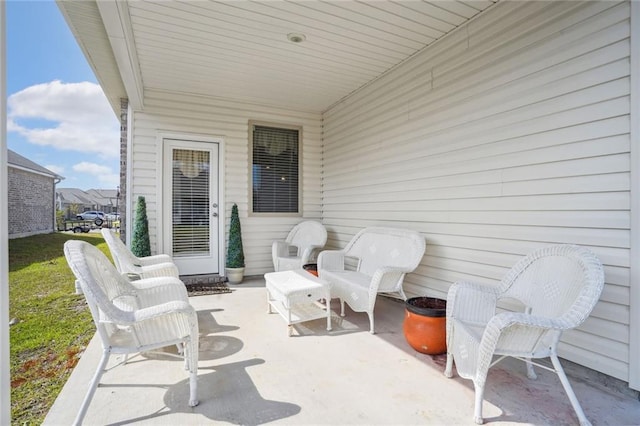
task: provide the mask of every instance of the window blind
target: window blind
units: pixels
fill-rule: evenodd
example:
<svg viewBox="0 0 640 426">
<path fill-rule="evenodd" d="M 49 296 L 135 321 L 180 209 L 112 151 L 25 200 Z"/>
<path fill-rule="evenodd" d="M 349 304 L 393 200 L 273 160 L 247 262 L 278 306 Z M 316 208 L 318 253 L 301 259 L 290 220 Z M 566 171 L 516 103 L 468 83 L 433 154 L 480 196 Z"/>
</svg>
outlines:
<svg viewBox="0 0 640 426">
<path fill-rule="evenodd" d="M 253 129 L 252 153 L 253 157 L 252 172 L 253 213 L 299 213 L 298 203 L 299 197 L 299 130 L 255 125 Z"/>
<path fill-rule="evenodd" d="M 210 163 L 210 153 L 206 151 L 199 151 L 175 149 L 173 153 L 172 171 L 173 175 L 172 191 L 173 205 L 172 211 L 173 239 L 173 257 L 184 257 L 198 255 L 208 255 L 210 251 L 210 213 L 209 209 Z"/>
</svg>

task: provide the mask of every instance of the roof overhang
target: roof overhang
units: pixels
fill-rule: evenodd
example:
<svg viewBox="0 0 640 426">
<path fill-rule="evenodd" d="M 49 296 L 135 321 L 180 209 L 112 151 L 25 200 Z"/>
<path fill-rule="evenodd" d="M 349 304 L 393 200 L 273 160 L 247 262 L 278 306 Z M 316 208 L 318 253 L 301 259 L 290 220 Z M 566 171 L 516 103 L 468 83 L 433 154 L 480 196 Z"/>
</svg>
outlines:
<svg viewBox="0 0 640 426">
<path fill-rule="evenodd" d="M 322 112 L 456 29 L 464 25 L 498 0 L 443 1 L 383 0 L 373 2 L 312 0 L 303 2 L 274 1 L 145 1 L 88 0 L 84 1 L 56 0 L 114 109 L 119 115 L 121 98 L 127 98 L 134 110 L 144 109 L 146 89 L 208 96 L 312 112 Z"/>
<path fill-rule="evenodd" d="M 133 32 L 126 3 L 115 1 L 100 1 L 97 4 L 110 45 L 130 104 L 133 108 L 139 110 L 143 108 L 143 89 L 141 75 L 134 40 Z"/>
</svg>

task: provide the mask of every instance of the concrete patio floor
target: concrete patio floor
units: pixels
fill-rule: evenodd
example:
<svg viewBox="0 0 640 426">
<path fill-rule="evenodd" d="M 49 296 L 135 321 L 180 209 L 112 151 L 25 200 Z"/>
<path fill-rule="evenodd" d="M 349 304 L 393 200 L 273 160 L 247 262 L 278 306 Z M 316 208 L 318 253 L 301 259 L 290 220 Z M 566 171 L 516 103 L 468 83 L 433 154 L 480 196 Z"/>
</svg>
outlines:
<svg viewBox="0 0 640 426">
<path fill-rule="evenodd" d="M 233 293 L 190 298 L 198 312 L 200 332 L 199 406 L 188 407 L 188 376 L 181 361 L 162 355 L 144 354 L 106 372 L 85 417 L 85 424 L 169 424 L 173 425 L 220 424 L 257 425 L 268 423 L 299 425 L 354 425 L 473 424 L 473 384 L 458 377 L 449 380 L 443 375 L 445 356 L 429 356 L 417 353 L 405 341 L 402 333 L 403 303 L 380 297 L 376 305 L 376 335 L 369 334 L 367 314 L 347 311 L 347 316 L 340 319 L 338 301 L 333 300 L 333 331 L 326 331 L 326 319 L 296 325 L 293 335 L 289 338 L 284 320 L 277 314 L 267 314 L 264 279 L 254 278 L 232 287 Z M 577 418 L 555 374 L 537 368 L 538 380 L 532 381 L 526 378 L 524 363 L 509 359 L 497 365 L 489 373 L 484 406 L 485 423 L 500 424 L 577 425 Z M 616 387 L 616 381 L 567 362 L 562 363 L 587 416 L 594 425 L 623 425 L 640 424 L 640 403 L 635 392 Z M 67 425 L 72 423 L 100 357 L 100 341 L 94 338 L 43 423 L 50 425 Z M 109 368 L 121 361 L 120 357 L 112 356 Z"/>
</svg>

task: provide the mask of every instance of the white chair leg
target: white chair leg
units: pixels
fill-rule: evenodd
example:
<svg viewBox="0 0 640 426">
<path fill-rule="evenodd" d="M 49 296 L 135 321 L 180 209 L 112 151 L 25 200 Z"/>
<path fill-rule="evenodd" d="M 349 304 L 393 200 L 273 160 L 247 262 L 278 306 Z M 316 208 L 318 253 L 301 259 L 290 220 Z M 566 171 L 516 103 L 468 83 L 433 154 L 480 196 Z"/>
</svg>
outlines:
<svg viewBox="0 0 640 426">
<path fill-rule="evenodd" d="M 480 386 L 476 385 L 474 381 L 475 393 L 475 398 L 474 419 L 475 423 L 479 425 L 483 424 L 482 409 L 484 389 L 484 385 Z"/>
<path fill-rule="evenodd" d="M 405 301 L 407 300 L 406 294 L 404 292 L 402 287 L 399 288 L 398 293 L 402 300 Z"/>
<path fill-rule="evenodd" d="M 553 354 L 550 357 L 556 372 L 557 373 L 565 391 L 577 416 L 581 426 L 591 425 L 591 424 L 586 417 L 567 377 L 558 359 L 557 355 Z"/>
<path fill-rule="evenodd" d="M 190 407 L 194 407 L 198 405 L 199 404 L 199 400 L 197 398 L 197 372 L 191 372 L 190 375 L 190 394 L 189 405 Z"/>
<path fill-rule="evenodd" d="M 532 364 L 530 359 L 528 357 L 525 361 L 526 363 L 527 373 L 527 377 L 532 380 L 536 380 L 537 378 L 537 376 L 534 370 L 533 364 Z"/>
<path fill-rule="evenodd" d="M 198 405 L 199 403 L 197 395 L 197 381 L 198 359 L 198 347 L 197 332 L 195 336 L 192 333 L 192 337 L 196 340 L 189 343 L 186 353 L 185 359 L 189 360 L 190 381 L 189 382 L 190 391 L 189 406 L 194 407 Z"/>
<path fill-rule="evenodd" d="M 452 378 L 453 376 L 453 371 L 452 373 L 453 365 L 453 354 L 450 352 L 447 353 L 447 358 L 446 367 L 444 373 L 445 377 Z"/>
<path fill-rule="evenodd" d="M 373 312 L 367 312 L 368 316 L 369 316 L 370 328 L 370 332 L 371 334 L 375 334 L 374 325 L 374 319 Z"/>
<path fill-rule="evenodd" d="M 343 317 L 345 316 L 345 304 L 344 299 L 340 298 L 341 312 L 340 314 L 342 318 Z"/>
<path fill-rule="evenodd" d="M 183 347 L 183 351 L 181 354 L 184 360 L 184 369 L 187 371 L 191 371 L 191 365 L 189 349 L 185 346 Z"/>
<path fill-rule="evenodd" d="M 81 425 L 99 383 L 100 379 L 104 372 L 107 363 L 110 356 L 110 352 L 106 349 L 103 353 L 102 357 L 90 384 L 89 388 L 82 403 L 81 407 L 74 421 L 74 426 Z"/>
</svg>

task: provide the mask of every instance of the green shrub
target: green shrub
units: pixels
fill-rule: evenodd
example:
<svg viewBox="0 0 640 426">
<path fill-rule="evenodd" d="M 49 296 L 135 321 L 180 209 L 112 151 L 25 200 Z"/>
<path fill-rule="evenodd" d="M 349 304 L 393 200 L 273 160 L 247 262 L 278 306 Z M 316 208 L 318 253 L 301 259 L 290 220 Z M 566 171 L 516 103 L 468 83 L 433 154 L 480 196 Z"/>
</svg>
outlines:
<svg viewBox="0 0 640 426">
<path fill-rule="evenodd" d="M 146 204 L 144 196 L 139 196 L 137 201 L 133 235 L 131 246 L 131 250 L 134 255 L 138 257 L 145 257 L 151 255 L 149 234 L 148 225 L 148 220 L 146 210 Z"/>
<path fill-rule="evenodd" d="M 241 233 L 241 227 L 239 217 L 237 204 L 234 204 L 232 208 L 230 223 L 229 237 L 229 241 L 227 254 L 226 267 L 231 268 L 241 268 L 245 266 L 245 263 Z"/>
</svg>

